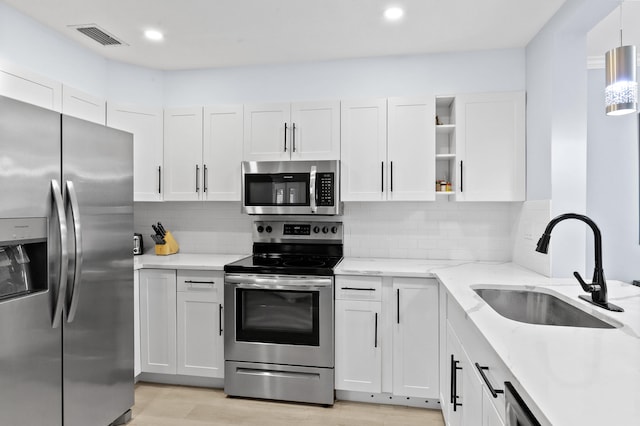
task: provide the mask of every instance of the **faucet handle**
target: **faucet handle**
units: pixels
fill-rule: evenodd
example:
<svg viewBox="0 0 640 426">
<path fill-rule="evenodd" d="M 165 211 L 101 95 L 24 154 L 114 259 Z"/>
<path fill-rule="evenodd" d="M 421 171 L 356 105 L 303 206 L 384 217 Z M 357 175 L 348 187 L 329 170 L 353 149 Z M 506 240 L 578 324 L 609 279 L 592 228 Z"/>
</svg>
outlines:
<svg viewBox="0 0 640 426">
<path fill-rule="evenodd" d="M 588 284 L 585 282 L 577 271 L 576 270 L 573 274 L 576 279 L 577 279 L 584 291 L 591 293 L 592 293 L 599 290 L 599 286 L 598 285 Z"/>
</svg>

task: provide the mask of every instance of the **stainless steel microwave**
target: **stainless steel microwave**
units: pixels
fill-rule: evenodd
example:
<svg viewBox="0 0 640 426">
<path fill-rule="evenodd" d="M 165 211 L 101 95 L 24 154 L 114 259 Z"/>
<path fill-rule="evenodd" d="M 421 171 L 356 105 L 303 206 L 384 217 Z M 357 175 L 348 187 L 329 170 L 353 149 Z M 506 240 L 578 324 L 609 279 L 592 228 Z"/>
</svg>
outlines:
<svg viewBox="0 0 640 426">
<path fill-rule="evenodd" d="M 339 160 L 321 161 L 256 161 L 242 163 L 242 212 L 249 214 L 271 214 L 294 215 L 302 214 L 333 215 L 342 215 L 340 197 L 340 164 Z"/>
</svg>

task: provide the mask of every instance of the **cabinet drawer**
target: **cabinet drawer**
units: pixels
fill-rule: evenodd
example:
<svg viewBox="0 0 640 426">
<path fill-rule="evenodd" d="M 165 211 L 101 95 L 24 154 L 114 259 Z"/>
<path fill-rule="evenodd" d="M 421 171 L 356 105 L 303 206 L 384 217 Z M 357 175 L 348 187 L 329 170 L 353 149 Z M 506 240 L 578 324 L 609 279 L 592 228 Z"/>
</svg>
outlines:
<svg viewBox="0 0 640 426">
<path fill-rule="evenodd" d="M 198 292 L 215 293 L 221 301 L 222 297 L 224 275 L 222 271 L 205 271 L 177 270 L 177 292 Z"/>
<path fill-rule="evenodd" d="M 341 300 L 371 300 L 380 301 L 381 299 L 382 277 L 358 276 L 336 276 L 335 285 L 335 298 Z"/>
</svg>

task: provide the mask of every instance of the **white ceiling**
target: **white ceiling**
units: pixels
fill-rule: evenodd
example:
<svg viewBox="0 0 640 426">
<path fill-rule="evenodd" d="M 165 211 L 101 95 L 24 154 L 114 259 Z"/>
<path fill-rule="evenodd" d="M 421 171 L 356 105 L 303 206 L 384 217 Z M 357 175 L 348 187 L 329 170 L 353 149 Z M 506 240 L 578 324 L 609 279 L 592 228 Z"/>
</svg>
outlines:
<svg viewBox="0 0 640 426">
<path fill-rule="evenodd" d="M 152 68 L 169 70 L 268 64 L 378 56 L 525 47 L 565 0 L 269 0 L 0 0 L 107 58 Z M 104 47 L 69 26 L 81 24 L 94 24 L 128 44 L 124 46 Z M 405 8 L 405 16 L 400 22 L 388 23 L 382 17 L 383 10 L 392 4 Z M 165 41 L 158 43 L 144 40 L 143 31 L 149 27 L 165 32 Z"/>
</svg>

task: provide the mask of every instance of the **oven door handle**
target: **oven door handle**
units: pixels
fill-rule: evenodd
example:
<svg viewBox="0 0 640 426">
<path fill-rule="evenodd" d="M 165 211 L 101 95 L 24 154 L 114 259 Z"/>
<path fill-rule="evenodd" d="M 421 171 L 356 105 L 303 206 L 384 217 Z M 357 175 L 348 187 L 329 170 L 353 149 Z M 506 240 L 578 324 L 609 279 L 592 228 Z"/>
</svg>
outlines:
<svg viewBox="0 0 640 426">
<path fill-rule="evenodd" d="M 316 198 L 317 194 L 316 186 L 317 182 L 316 178 L 317 170 L 317 166 L 311 166 L 310 175 L 310 182 L 309 189 L 310 203 L 311 213 L 317 213 L 317 202 Z"/>
<path fill-rule="evenodd" d="M 227 275 L 225 278 L 225 283 L 233 284 L 237 287 L 242 288 L 254 288 L 271 289 L 296 288 L 313 289 L 331 287 L 332 285 L 332 278 L 312 278 L 294 279 L 283 277 L 274 278 L 270 277 L 242 276 L 234 275 Z"/>
</svg>

